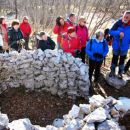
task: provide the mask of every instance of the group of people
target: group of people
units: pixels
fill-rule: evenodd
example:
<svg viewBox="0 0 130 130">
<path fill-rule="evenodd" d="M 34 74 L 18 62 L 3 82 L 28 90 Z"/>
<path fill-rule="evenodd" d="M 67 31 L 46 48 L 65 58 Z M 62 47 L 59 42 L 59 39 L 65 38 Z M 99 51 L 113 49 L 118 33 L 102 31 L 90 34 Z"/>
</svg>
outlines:
<svg viewBox="0 0 130 130">
<path fill-rule="evenodd" d="M 111 67 L 110 77 L 115 76 L 115 70 L 118 65 L 119 65 L 119 73 L 118 71 L 119 78 L 122 78 L 123 73 L 128 71 L 130 64 L 130 58 L 125 67 L 125 60 L 129 49 L 130 43 L 130 11 L 126 11 L 121 19 L 116 22 L 111 29 L 106 29 L 105 31 L 99 30 L 97 30 L 95 34 L 91 39 L 89 36 L 88 29 L 86 25 L 86 21 L 85 17 L 81 16 L 78 20 L 78 23 L 76 23 L 76 15 L 72 13 L 69 16 L 66 20 L 61 16 L 57 17 L 55 27 L 54 25 L 53 31 L 57 36 L 57 43 L 58 49 L 62 49 L 65 53 L 70 53 L 75 57 L 81 58 L 83 63 L 86 63 L 86 55 L 88 56 L 89 60 L 89 76 L 90 82 L 92 82 L 93 72 L 94 74 L 94 82 L 98 82 L 99 80 L 101 67 L 103 62 L 109 51 L 109 47 L 108 46 L 112 44 L 113 51 L 113 55 Z M 10 48 L 20 52 L 23 46 L 26 50 L 29 50 L 29 39 L 32 35 L 32 29 L 29 23 L 28 17 L 24 16 L 21 24 L 18 20 L 14 20 L 12 23 L 11 28 L 8 28 L 4 17 L 0 17 L 0 52 L 6 51 L 8 52 Z M 43 50 L 49 49 L 54 50 L 56 45 L 54 41 L 44 32 L 42 32 L 44 31 L 40 32 L 39 37 L 37 44 L 37 48 Z"/>
<path fill-rule="evenodd" d="M 63 51 L 67 53 L 71 53 L 74 57 L 78 57 L 81 58 L 83 63 L 86 63 L 85 56 L 87 55 L 89 58 L 89 76 L 90 82 L 92 82 L 93 72 L 94 74 L 94 81 L 97 82 L 99 81 L 101 67 L 103 62 L 109 51 L 109 45 L 112 45 L 113 51 L 113 56 L 111 66 L 111 71 L 109 75 L 110 77 L 114 77 L 116 73 L 116 67 L 119 66 L 118 77 L 122 79 L 122 74 L 127 72 L 129 68 L 130 64 L 130 58 L 128 61 L 125 67 L 125 65 L 124 65 L 130 45 L 130 11 L 126 11 L 121 19 L 120 19 L 115 23 L 111 29 L 105 29 L 104 31 L 100 30 L 97 30 L 95 34 L 91 39 L 89 36 L 88 29 L 86 25 L 86 22 L 85 17 L 80 17 L 77 24 L 76 22 L 76 18 L 75 14 L 70 14 L 67 20 L 60 16 L 56 19 L 56 24 L 53 29 L 53 33 L 57 34 L 57 39 L 58 49 L 63 49 Z"/>
<path fill-rule="evenodd" d="M 23 45 L 25 49 L 29 50 L 29 46 L 28 45 L 30 36 L 32 35 L 32 29 L 28 21 L 28 17 L 25 16 L 23 19 L 22 23 L 19 22 L 19 20 L 16 20 L 12 21 L 11 27 L 8 27 L 5 21 L 5 17 L 1 16 L 3 17 L 0 17 L 0 42 L 1 40 L 0 45 L 0 52 L 6 52 L 4 51 L 8 52 L 10 48 L 11 49 L 15 50 L 19 52 L 22 48 Z"/>
<path fill-rule="evenodd" d="M 72 54 L 73 56 L 77 57 L 81 57 L 82 60 L 85 64 L 85 53 L 86 43 L 89 39 L 88 28 L 86 26 L 86 21 L 84 17 L 80 17 L 78 21 L 78 24 L 74 23 L 76 22 L 76 18 L 75 14 L 71 13 L 73 14 L 70 14 L 67 20 L 65 21 L 63 17 L 59 16 L 56 20 L 56 24 L 53 29 L 53 32 L 58 35 L 57 40 L 58 45 L 58 49 L 62 49 L 65 51 L 63 52 L 68 52 Z"/>
</svg>

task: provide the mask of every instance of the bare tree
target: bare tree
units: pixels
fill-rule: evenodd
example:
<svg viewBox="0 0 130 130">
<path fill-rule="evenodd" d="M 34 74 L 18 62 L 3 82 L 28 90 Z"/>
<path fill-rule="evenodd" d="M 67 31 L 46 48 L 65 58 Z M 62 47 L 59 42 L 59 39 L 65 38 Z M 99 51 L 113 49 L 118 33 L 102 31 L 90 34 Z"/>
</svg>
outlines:
<svg viewBox="0 0 130 130">
<path fill-rule="evenodd" d="M 20 19 L 24 16 L 27 15 L 30 19 L 34 31 L 47 30 L 51 33 L 52 27 L 53 25 L 54 27 L 56 17 L 60 16 L 61 15 L 66 18 L 67 17 L 69 13 L 73 12 L 73 13 L 77 14 L 77 20 L 80 15 L 81 15 L 85 16 L 87 21 L 91 36 L 98 28 L 101 28 L 105 26 L 109 26 L 109 22 L 113 19 L 115 20 L 121 16 L 123 11 L 124 11 L 130 8 L 130 0 L 18 0 L 0 0 L 0 10 L 1 14 L 7 14 L 5 13 L 15 12 L 15 16 Z"/>
<path fill-rule="evenodd" d="M 16 20 L 18 16 L 18 9 L 17 4 L 17 0 L 14 0 L 15 10 L 15 16 Z"/>
</svg>

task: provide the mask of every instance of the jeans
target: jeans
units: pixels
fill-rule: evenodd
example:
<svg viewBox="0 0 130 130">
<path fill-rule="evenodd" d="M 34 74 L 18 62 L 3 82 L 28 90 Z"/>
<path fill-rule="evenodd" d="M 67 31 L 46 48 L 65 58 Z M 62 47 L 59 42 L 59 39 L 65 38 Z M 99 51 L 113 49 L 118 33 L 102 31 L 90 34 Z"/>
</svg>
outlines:
<svg viewBox="0 0 130 130">
<path fill-rule="evenodd" d="M 0 48 L 0 53 L 4 53 L 3 47 L 1 45 Z"/>
<path fill-rule="evenodd" d="M 119 74 L 123 73 L 124 69 L 124 65 L 127 54 L 127 51 L 118 51 L 120 50 L 117 51 L 113 50 L 113 55 L 111 67 L 111 72 L 115 73 L 115 70 L 118 65 L 119 67 L 119 73 L 118 71 Z"/>
</svg>

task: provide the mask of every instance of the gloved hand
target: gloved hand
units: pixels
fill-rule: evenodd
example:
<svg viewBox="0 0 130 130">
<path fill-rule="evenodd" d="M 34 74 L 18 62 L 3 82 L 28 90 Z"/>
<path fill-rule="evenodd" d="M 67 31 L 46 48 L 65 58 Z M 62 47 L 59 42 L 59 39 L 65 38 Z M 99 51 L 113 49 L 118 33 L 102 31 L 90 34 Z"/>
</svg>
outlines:
<svg viewBox="0 0 130 130">
<path fill-rule="evenodd" d="M 25 44 L 25 40 L 23 39 L 19 39 L 21 40 L 17 41 L 17 44 L 21 44 L 21 45 Z"/>
<path fill-rule="evenodd" d="M 98 53 L 94 53 L 93 56 L 96 58 L 98 58 L 102 59 L 103 57 L 103 55 Z"/>
<path fill-rule="evenodd" d="M 109 34 L 109 28 L 107 28 L 106 30 L 105 28 L 104 34 L 105 36 Z"/>
<path fill-rule="evenodd" d="M 75 50 L 74 53 L 75 53 L 75 57 L 76 57 L 80 58 L 81 56 L 81 51 L 79 50 Z"/>
</svg>

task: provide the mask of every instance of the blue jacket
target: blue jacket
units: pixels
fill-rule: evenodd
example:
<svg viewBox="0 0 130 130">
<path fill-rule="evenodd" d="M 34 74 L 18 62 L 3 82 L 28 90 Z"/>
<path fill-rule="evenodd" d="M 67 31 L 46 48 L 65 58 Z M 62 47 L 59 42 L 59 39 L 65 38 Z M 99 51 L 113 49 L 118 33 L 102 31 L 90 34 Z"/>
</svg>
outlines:
<svg viewBox="0 0 130 130">
<path fill-rule="evenodd" d="M 112 46 L 114 51 L 118 51 L 118 50 L 123 52 L 127 52 L 129 48 L 130 44 L 130 26 L 125 27 L 121 26 L 120 28 L 119 26 L 117 30 L 112 30 L 112 28 L 109 32 L 111 36 L 112 35 L 114 39 L 113 38 L 113 42 Z M 120 38 L 120 32 L 123 32 L 124 34 L 124 36 L 122 40 Z"/>
<path fill-rule="evenodd" d="M 113 26 L 111 29 L 112 30 L 117 30 L 118 28 L 123 26 L 123 24 L 122 19 L 119 19 Z"/>
<path fill-rule="evenodd" d="M 103 40 L 103 42 L 100 42 L 96 39 L 92 39 L 92 43 L 91 40 L 87 43 L 86 50 L 86 52 L 91 60 L 98 61 L 96 62 L 103 61 L 106 56 L 108 52 L 108 45 L 106 40 Z M 102 58 L 98 58 L 94 57 L 95 52 L 96 53 L 100 54 L 104 57 Z"/>
</svg>

